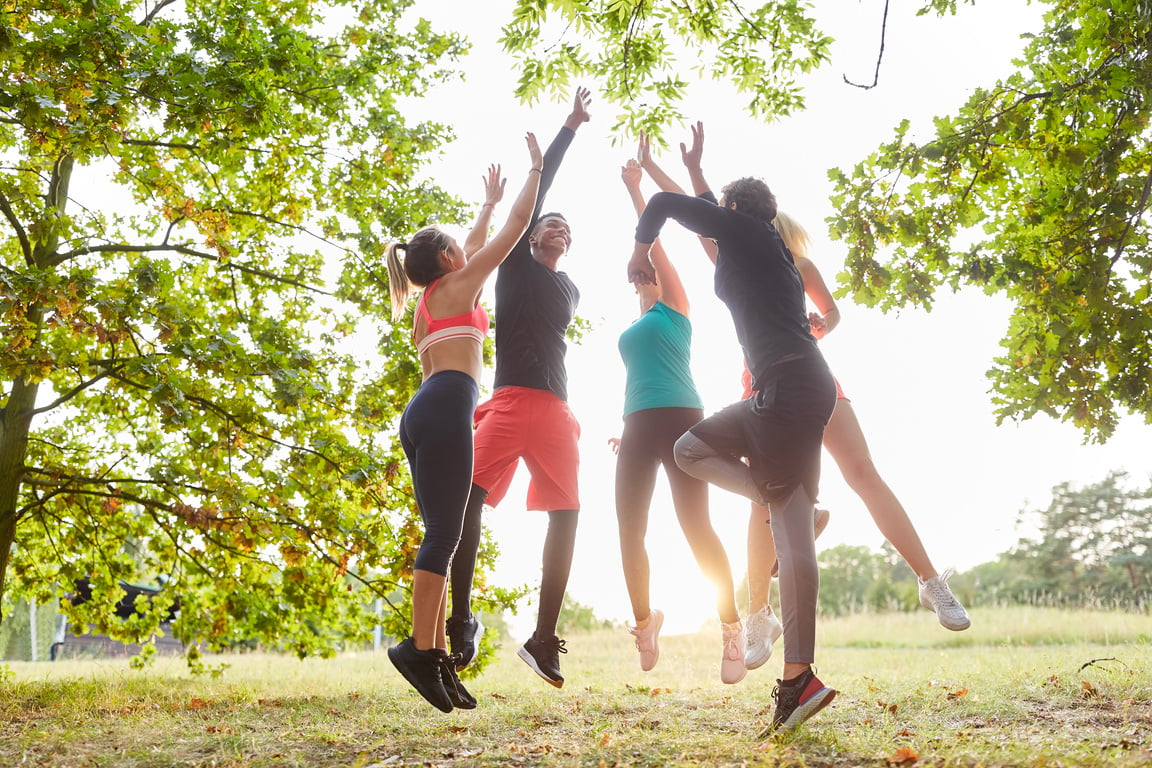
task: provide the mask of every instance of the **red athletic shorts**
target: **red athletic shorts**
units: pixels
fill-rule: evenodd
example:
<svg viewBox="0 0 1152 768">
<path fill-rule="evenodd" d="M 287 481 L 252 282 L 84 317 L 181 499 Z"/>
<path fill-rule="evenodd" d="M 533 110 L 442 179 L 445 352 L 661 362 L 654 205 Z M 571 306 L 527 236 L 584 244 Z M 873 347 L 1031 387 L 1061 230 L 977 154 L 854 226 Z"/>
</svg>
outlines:
<svg viewBox="0 0 1152 768">
<path fill-rule="evenodd" d="M 741 396 L 742 401 L 752 397 L 752 375 L 745 364 L 742 372 L 741 381 L 743 392 Z M 833 377 L 835 383 L 837 400 L 848 400 L 838 380 Z"/>
<path fill-rule="evenodd" d="M 543 511 L 580 509 L 578 485 L 580 426 L 566 403 L 549 390 L 512 386 L 497 388 L 491 398 L 477 407 L 475 417 L 473 483 L 488 492 L 486 503 L 494 508 L 505 496 L 522 457 L 531 475 L 527 494 L 527 509 Z"/>
</svg>

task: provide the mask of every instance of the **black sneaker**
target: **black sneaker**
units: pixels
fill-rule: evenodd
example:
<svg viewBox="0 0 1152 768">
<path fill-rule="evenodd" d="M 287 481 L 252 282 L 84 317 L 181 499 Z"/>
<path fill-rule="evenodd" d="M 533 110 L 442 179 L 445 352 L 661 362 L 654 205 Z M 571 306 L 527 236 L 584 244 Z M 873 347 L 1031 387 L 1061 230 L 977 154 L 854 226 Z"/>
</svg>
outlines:
<svg viewBox="0 0 1152 768">
<path fill-rule="evenodd" d="M 446 622 L 446 630 L 452 654 L 457 657 L 457 670 L 463 669 L 473 662 L 477 655 L 479 643 L 485 629 L 476 615 L 472 615 L 466 620 L 461 620 L 453 616 L 449 617 Z"/>
<path fill-rule="evenodd" d="M 781 680 L 777 680 L 777 685 L 773 691 L 776 707 L 772 723 L 759 734 L 759 738 L 765 738 L 775 732 L 784 732 L 793 730 L 824 707 L 831 703 L 838 691 L 824 685 L 815 675 L 814 671 L 810 668 L 788 684 Z"/>
<path fill-rule="evenodd" d="M 538 675 L 557 688 L 563 687 L 564 678 L 560 672 L 559 663 L 559 653 L 567 653 L 565 642 L 553 634 L 540 641 L 533 634 L 518 651 L 519 657 L 527 663 Z"/>
<path fill-rule="evenodd" d="M 456 654 L 451 654 L 447 658 L 441 671 L 442 680 L 451 703 L 458 709 L 475 709 L 477 705 L 477 700 L 463 685 L 455 670 L 462 667 Z"/>
<path fill-rule="evenodd" d="M 444 712 L 452 712 L 453 705 L 441 674 L 448 657 L 443 649 L 418 650 L 410 637 L 397 645 L 389 648 L 387 653 L 391 662 L 412 686 L 432 705 Z"/>
</svg>

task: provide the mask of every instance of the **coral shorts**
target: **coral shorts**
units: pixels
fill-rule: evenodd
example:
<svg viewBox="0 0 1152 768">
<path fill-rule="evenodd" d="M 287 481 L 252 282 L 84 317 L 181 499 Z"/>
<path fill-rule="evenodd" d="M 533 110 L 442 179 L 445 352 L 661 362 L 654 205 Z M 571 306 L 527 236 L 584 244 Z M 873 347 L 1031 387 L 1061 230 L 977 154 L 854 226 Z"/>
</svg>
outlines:
<svg viewBox="0 0 1152 768">
<path fill-rule="evenodd" d="M 550 391 L 516 386 L 498 388 L 489 400 L 478 406 L 475 412 L 474 457 L 473 483 L 488 492 L 487 504 L 494 507 L 504 498 L 522 457 L 531 477 L 527 493 L 527 509 L 543 511 L 580 509 L 578 486 L 579 455 L 578 446 L 580 427 L 567 403 Z"/>
</svg>

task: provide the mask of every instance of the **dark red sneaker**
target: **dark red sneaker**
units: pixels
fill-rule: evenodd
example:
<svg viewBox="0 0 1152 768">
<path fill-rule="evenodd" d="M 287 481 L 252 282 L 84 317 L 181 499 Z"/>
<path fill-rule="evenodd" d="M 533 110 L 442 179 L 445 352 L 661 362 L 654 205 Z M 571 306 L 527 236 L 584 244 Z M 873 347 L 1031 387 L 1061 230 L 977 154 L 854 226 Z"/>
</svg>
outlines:
<svg viewBox="0 0 1152 768">
<path fill-rule="evenodd" d="M 759 734 L 759 738 L 765 738 L 774 733 L 792 731 L 823 708 L 832 702 L 837 691 L 824 685 L 816 676 L 810 667 L 793 684 L 778 680 L 772 695 L 776 702 L 776 707 L 772 723 Z"/>
</svg>

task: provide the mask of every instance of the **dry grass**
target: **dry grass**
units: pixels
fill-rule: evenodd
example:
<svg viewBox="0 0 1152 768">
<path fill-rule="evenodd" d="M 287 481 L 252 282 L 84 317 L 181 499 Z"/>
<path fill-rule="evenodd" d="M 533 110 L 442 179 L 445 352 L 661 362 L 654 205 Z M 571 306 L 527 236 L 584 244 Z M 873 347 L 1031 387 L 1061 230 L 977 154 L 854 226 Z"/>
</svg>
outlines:
<svg viewBox="0 0 1152 768">
<path fill-rule="evenodd" d="M 146 672 L 131 671 L 124 662 L 67 662 L 12 665 L 0 694 L 0 766 L 152 768 L 163 766 L 532 766 L 1135 766 L 1152 764 L 1152 618 L 1148 617 L 1010 609 L 976 613 L 969 633 L 947 633 L 929 615 L 852 617 L 823 623 L 819 656 L 820 676 L 841 691 L 835 702 L 789 739 L 760 741 L 755 737 L 769 716 L 777 658 L 733 687 L 719 683 L 719 630 L 663 638 L 661 662 L 653 673 L 640 673 L 627 633 L 607 630 L 568 638 L 569 653 L 561 659 L 569 683 L 559 691 L 543 683 L 517 658 L 510 642 L 484 674 L 468 683 L 481 702 L 478 710 L 441 715 L 411 691 L 381 653 L 304 661 L 255 654 L 224 659 L 232 665 L 219 679 L 192 678 L 179 661 L 160 660 Z"/>
</svg>

